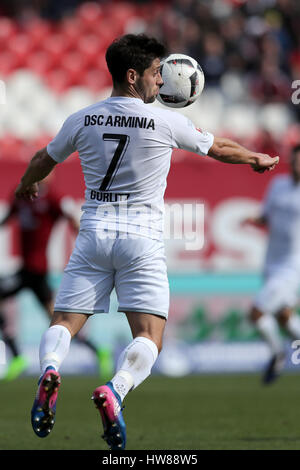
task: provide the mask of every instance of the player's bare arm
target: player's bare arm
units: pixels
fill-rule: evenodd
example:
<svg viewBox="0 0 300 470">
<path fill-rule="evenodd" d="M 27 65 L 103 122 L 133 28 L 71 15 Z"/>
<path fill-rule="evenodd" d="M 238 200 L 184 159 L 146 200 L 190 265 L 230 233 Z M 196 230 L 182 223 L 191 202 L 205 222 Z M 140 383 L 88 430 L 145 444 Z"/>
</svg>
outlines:
<svg viewBox="0 0 300 470">
<path fill-rule="evenodd" d="M 50 156 L 47 151 L 46 147 L 36 153 L 30 162 L 15 192 L 16 198 L 22 199 L 27 199 L 32 200 L 38 196 L 38 187 L 37 183 L 46 177 L 53 169 L 57 163 Z"/>
<path fill-rule="evenodd" d="M 237 164 L 248 164 L 252 167 L 254 171 L 261 172 L 268 170 L 273 170 L 280 160 L 278 156 L 274 157 L 274 158 L 266 154 L 259 153 L 253 152 L 249 150 L 237 143 L 229 139 L 217 137 L 215 137 L 214 142 L 208 153 L 209 156 L 215 159 L 226 163 Z"/>
</svg>

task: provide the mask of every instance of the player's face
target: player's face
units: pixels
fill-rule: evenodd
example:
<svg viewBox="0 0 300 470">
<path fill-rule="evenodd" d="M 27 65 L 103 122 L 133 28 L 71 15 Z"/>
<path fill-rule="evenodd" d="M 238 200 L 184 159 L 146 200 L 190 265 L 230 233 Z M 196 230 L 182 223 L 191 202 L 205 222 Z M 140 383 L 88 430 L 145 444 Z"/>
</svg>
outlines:
<svg viewBox="0 0 300 470">
<path fill-rule="evenodd" d="M 145 103 L 150 103 L 154 102 L 158 94 L 159 90 L 163 83 L 163 81 L 160 72 L 160 58 L 155 58 L 149 68 L 145 69 L 143 75 L 138 77 L 136 81 L 136 89 L 141 97 Z"/>
<path fill-rule="evenodd" d="M 300 181 L 300 151 L 298 151 L 292 156 L 291 163 L 291 167 L 293 176 L 296 181 Z"/>
</svg>

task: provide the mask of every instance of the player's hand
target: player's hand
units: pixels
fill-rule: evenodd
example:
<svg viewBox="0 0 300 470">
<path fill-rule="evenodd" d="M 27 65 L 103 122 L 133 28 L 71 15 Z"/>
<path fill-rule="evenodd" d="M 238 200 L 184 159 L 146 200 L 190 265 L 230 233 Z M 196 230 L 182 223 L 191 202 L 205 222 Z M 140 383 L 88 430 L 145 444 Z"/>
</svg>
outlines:
<svg viewBox="0 0 300 470">
<path fill-rule="evenodd" d="M 18 199 L 33 200 L 38 197 L 38 185 L 39 184 L 35 183 L 29 186 L 24 186 L 22 182 L 21 182 L 16 189 L 15 193 L 15 197 Z"/>
<path fill-rule="evenodd" d="M 255 154 L 255 163 L 251 165 L 252 169 L 257 172 L 262 173 L 266 171 L 270 171 L 274 169 L 275 167 L 279 162 L 279 157 L 277 156 L 273 158 L 274 157 L 271 157 L 267 154 L 266 154 L 259 153 Z"/>
</svg>

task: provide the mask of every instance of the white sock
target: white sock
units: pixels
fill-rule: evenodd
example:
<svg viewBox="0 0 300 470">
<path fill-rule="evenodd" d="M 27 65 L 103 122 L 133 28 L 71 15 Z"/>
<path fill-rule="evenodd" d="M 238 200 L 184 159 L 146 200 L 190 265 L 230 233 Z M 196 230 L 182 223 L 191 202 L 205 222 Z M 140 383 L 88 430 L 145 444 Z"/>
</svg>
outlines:
<svg viewBox="0 0 300 470">
<path fill-rule="evenodd" d="M 158 350 L 156 344 L 146 337 L 136 337 L 121 354 L 118 361 L 116 374 L 111 381 L 113 384 L 114 388 L 120 396 L 122 401 L 126 395 L 130 390 L 135 388 L 150 375 L 152 367 L 158 356 Z"/>
<path fill-rule="evenodd" d="M 52 366 L 57 370 L 67 355 L 70 345 L 71 339 L 71 335 L 68 329 L 61 325 L 54 325 L 49 328 L 43 335 L 41 339 L 39 353 L 41 372 L 43 373 L 48 366 Z"/>
<path fill-rule="evenodd" d="M 279 328 L 277 322 L 272 315 L 264 315 L 258 319 L 255 324 L 256 324 L 257 329 L 261 335 L 266 341 L 270 347 L 272 354 L 278 354 L 284 350 Z"/>
<path fill-rule="evenodd" d="M 298 314 L 293 313 L 289 318 L 286 324 L 285 323 L 285 328 L 288 334 L 294 339 L 299 339 L 300 341 L 300 318 Z"/>
</svg>

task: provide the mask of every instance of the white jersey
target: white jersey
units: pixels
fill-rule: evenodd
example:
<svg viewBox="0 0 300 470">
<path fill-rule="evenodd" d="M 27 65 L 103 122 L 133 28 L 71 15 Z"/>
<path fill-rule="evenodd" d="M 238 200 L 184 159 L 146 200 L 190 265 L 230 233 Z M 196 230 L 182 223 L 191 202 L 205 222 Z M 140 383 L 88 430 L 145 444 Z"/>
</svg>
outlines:
<svg viewBox="0 0 300 470">
<path fill-rule="evenodd" d="M 169 171 L 172 148 L 184 149 L 205 156 L 213 143 L 213 135 L 195 128 L 194 124 L 187 118 L 179 113 L 147 105 L 139 98 L 111 97 L 103 101 L 96 103 L 73 114 L 66 120 L 57 136 L 47 145 L 47 152 L 57 162 L 62 162 L 73 152 L 78 150 L 85 181 L 85 202 L 82 208 L 84 212 L 81 221 L 81 227 L 94 230 L 117 230 L 121 232 L 134 233 L 147 237 L 161 239 L 163 234 L 163 220 L 164 206 L 163 199 L 166 186 L 166 179 Z"/>
<path fill-rule="evenodd" d="M 300 273 L 300 183 L 296 184 L 291 176 L 287 175 L 280 175 L 273 180 L 267 194 L 263 210 L 263 214 L 267 220 L 269 231 L 269 238 L 266 257 L 266 262 L 265 266 L 266 274 L 271 273 L 279 268 L 290 268 Z"/>
</svg>

